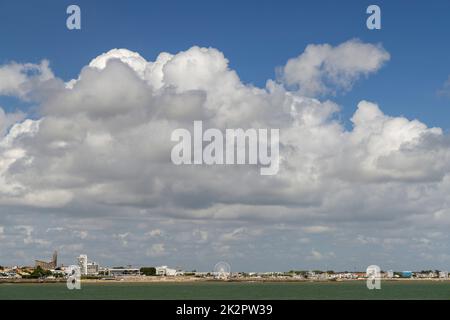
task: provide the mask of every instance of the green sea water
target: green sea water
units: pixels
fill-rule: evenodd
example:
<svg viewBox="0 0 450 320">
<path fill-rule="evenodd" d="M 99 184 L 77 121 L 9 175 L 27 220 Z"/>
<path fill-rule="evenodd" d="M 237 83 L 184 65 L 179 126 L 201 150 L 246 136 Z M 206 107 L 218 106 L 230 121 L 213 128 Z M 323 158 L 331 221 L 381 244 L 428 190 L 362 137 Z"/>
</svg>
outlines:
<svg viewBox="0 0 450 320">
<path fill-rule="evenodd" d="M 168 299 L 172 300 L 181 299 L 446 299 L 450 299 L 450 281 L 445 282 L 419 281 L 384 281 L 380 290 L 368 290 L 365 281 L 354 281 L 352 282 L 332 282 L 320 283 L 316 282 L 276 283 L 208 282 L 186 283 L 120 283 L 82 284 L 81 290 L 68 290 L 64 283 L 54 284 L 10 284 L 4 283 L 0 284 L 0 299 Z"/>
</svg>

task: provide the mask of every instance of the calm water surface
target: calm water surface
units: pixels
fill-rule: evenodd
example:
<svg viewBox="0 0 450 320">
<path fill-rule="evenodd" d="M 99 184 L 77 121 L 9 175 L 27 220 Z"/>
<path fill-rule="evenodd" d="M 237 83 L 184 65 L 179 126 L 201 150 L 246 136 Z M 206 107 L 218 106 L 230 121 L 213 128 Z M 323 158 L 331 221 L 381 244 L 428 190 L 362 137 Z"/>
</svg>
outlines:
<svg viewBox="0 0 450 320">
<path fill-rule="evenodd" d="M 68 290 L 64 284 L 0 284 L 0 299 L 450 299 L 450 281 L 445 282 L 419 281 L 383 281 L 381 290 L 367 290 L 365 281 L 355 281 L 353 282 L 335 282 L 319 283 L 315 282 L 295 283 L 247 283 L 233 282 L 229 283 L 217 282 L 181 283 L 120 283 L 82 284 L 82 290 Z"/>
</svg>

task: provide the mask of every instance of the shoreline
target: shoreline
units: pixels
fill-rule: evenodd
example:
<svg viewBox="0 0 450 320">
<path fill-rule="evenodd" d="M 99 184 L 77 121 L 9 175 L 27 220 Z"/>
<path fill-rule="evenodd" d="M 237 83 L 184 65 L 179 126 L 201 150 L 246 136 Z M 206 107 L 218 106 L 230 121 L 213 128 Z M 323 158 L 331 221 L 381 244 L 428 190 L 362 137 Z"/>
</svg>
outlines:
<svg viewBox="0 0 450 320">
<path fill-rule="evenodd" d="M 157 284 L 162 283 L 238 283 L 337 283 L 360 282 L 364 282 L 368 279 L 351 279 L 329 280 L 288 279 L 260 279 L 256 278 L 220 280 L 218 279 L 189 277 L 180 278 L 162 277 L 119 277 L 121 278 L 107 279 L 82 279 L 81 282 L 85 284 L 97 284 L 120 283 L 153 283 Z M 0 284 L 51 284 L 66 283 L 66 279 L 0 279 Z M 449 282 L 450 279 L 422 278 L 424 279 L 383 279 L 380 281 L 387 282 Z"/>
</svg>

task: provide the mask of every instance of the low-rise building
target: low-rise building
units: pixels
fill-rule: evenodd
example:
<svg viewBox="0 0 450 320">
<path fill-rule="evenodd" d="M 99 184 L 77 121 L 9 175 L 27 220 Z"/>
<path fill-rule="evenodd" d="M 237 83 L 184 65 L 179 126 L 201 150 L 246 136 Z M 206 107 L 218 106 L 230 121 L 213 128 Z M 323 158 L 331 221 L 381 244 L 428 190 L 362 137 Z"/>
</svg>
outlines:
<svg viewBox="0 0 450 320">
<path fill-rule="evenodd" d="M 126 276 L 139 276 L 140 274 L 140 269 L 136 268 L 107 268 L 105 271 L 106 275 L 115 277 Z"/>
<path fill-rule="evenodd" d="M 98 275 L 99 273 L 99 264 L 95 262 L 92 261 L 87 263 L 87 275 Z"/>
<path fill-rule="evenodd" d="M 170 268 L 167 266 L 159 266 L 161 267 L 156 267 L 156 275 L 163 276 L 174 276 L 178 275 L 178 271 L 175 269 Z"/>
</svg>

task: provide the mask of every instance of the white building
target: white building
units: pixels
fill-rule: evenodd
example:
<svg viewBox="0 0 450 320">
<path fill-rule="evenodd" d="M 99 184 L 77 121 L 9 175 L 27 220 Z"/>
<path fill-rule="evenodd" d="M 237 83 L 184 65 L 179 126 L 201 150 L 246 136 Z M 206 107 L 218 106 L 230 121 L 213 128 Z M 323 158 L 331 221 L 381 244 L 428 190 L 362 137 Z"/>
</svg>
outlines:
<svg viewBox="0 0 450 320">
<path fill-rule="evenodd" d="M 88 273 L 88 260 L 87 255 L 80 255 L 78 258 L 78 267 L 79 265 L 81 275 L 87 275 Z"/>
<path fill-rule="evenodd" d="M 98 275 L 99 271 L 99 264 L 95 262 L 88 262 L 87 265 L 87 274 L 90 275 Z"/>
<path fill-rule="evenodd" d="M 172 269 L 166 266 L 155 267 L 156 271 L 156 275 L 165 276 L 175 276 L 177 275 L 177 271 L 176 269 Z"/>
<path fill-rule="evenodd" d="M 140 269 L 136 268 L 108 268 L 107 271 L 106 270 L 108 276 L 118 277 L 129 276 L 138 276 L 142 273 L 140 273 Z"/>
</svg>

